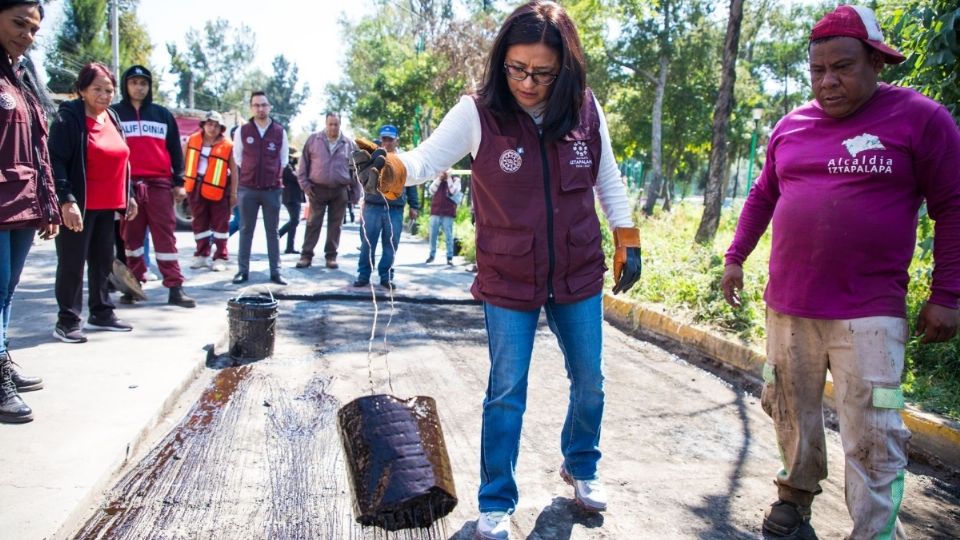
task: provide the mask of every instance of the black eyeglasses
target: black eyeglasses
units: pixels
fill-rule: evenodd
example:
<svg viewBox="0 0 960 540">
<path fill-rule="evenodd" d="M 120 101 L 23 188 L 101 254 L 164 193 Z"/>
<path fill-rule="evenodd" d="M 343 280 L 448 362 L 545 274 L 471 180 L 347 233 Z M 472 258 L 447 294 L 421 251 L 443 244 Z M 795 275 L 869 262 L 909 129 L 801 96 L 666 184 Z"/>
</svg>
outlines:
<svg viewBox="0 0 960 540">
<path fill-rule="evenodd" d="M 507 76 L 514 80 L 521 81 L 525 80 L 528 76 L 531 77 L 535 84 L 540 85 L 547 86 L 553 83 L 557 79 L 558 74 L 543 72 L 529 72 L 520 67 L 504 63 L 504 68 Z"/>
</svg>

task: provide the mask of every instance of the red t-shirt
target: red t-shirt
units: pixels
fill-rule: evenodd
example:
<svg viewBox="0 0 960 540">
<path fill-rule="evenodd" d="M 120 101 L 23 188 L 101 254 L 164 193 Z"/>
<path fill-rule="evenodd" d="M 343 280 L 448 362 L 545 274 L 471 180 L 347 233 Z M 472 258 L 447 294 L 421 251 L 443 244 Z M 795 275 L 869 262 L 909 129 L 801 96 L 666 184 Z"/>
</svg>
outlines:
<svg viewBox="0 0 960 540">
<path fill-rule="evenodd" d="M 125 189 L 125 174 L 130 152 L 128 147 L 114 124 L 104 115 L 105 121 L 102 125 L 87 115 L 86 120 L 88 135 L 86 162 L 86 210 L 114 210 L 123 209 L 126 202 Z"/>
</svg>

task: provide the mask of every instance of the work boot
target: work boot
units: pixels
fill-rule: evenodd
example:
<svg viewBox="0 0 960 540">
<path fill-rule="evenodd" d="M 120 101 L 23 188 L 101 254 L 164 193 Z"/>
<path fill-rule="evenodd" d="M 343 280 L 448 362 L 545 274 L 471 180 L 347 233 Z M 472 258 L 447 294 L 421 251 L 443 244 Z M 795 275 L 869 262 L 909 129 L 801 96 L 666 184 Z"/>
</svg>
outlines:
<svg viewBox="0 0 960 540">
<path fill-rule="evenodd" d="M 3 353 L 0 357 L 0 422 L 7 423 L 23 423 L 32 421 L 32 410 L 23 401 L 19 395 L 15 384 L 12 378 L 12 362 L 7 354 Z"/>
<path fill-rule="evenodd" d="M 17 389 L 18 393 L 39 390 L 43 388 L 43 383 L 42 378 L 22 375 L 17 372 L 16 368 L 17 364 L 13 361 L 8 352 L 4 353 L 0 353 L 0 355 L 5 354 L 11 361 L 11 377 Z"/>
<path fill-rule="evenodd" d="M 126 305 L 134 305 L 136 302 L 136 298 L 132 294 L 128 293 L 123 293 L 119 299 L 119 303 Z"/>
<path fill-rule="evenodd" d="M 567 471 L 563 465 L 560 470 L 560 477 L 567 483 L 574 487 L 575 493 L 575 503 L 585 510 L 592 512 L 601 512 L 607 510 L 607 498 L 604 492 L 602 484 L 598 479 L 584 480 L 578 480 L 573 478 Z"/>
<path fill-rule="evenodd" d="M 804 507 L 792 502 L 781 499 L 772 504 L 765 512 L 765 516 L 762 525 L 763 530 L 775 536 L 790 537 L 794 536 L 805 522 L 809 521 L 811 517 L 811 510 L 809 506 Z"/>
<path fill-rule="evenodd" d="M 311 266 L 312 262 L 312 258 L 302 255 L 299 260 L 294 267 L 299 268 L 306 268 Z"/>
<path fill-rule="evenodd" d="M 331 269 L 336 269 L 340 268 L 335 258 L 331 259 L 326 259 L 326 263 L 325 264 L 326 268 Z"/>
<path fill-rule="evenodd" d="M 186 308 L 192 308 L 196 307 L 196 301 L 187 295 L 184 291 L 182 285 L 179 285 L 170 287 L 169 291 L 168 304 L 175 305 Z"/>
</svg>

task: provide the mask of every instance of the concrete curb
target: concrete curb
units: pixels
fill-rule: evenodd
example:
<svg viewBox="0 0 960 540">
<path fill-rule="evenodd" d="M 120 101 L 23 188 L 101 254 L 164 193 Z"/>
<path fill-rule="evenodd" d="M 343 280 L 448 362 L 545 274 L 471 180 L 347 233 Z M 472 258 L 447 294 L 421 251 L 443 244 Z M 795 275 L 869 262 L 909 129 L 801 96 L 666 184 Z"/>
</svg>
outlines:
<svg viewBox="0 0 960 540">
<path fill-rule="evenodd" d="M 693 325 L 677 321 L 668 315 L 635 302 L 615 297 L 608 293 L 604 295 L 604 317 L 631 332 L 640 330 L 652 333 L 692 348 L 710 358 L 761 379 L 765 355 L 746 346 Z M 960 471 L 960 424 L 937 415 L 925 412 L 909 405 L 901 413 L 905 423 L 912 433 L 910 444 L 912 449 L 954 471 Z M 832 382 L 827 380 L 824 403 L 830 408 L 834 408 Z"/>
</svg>

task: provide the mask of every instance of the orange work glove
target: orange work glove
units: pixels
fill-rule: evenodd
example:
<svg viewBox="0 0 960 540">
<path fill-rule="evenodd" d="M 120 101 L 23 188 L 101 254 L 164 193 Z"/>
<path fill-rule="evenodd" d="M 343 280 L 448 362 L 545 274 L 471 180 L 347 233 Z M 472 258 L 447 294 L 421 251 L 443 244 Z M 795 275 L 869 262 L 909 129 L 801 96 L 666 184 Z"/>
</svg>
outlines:
<svg viewBox="0 0 960 540">
<path fill-rule="evenodd" d="M 354 140 L 359 148 L 353 155 L 357 176 L 367 193 L 380 193 L 389 200 L 395 200 L 403 196 L 406 178 L 406 169 L 401 160 L 394 154 L 389 154 L 365 138 L 358 138 Z"/>
</svg>

